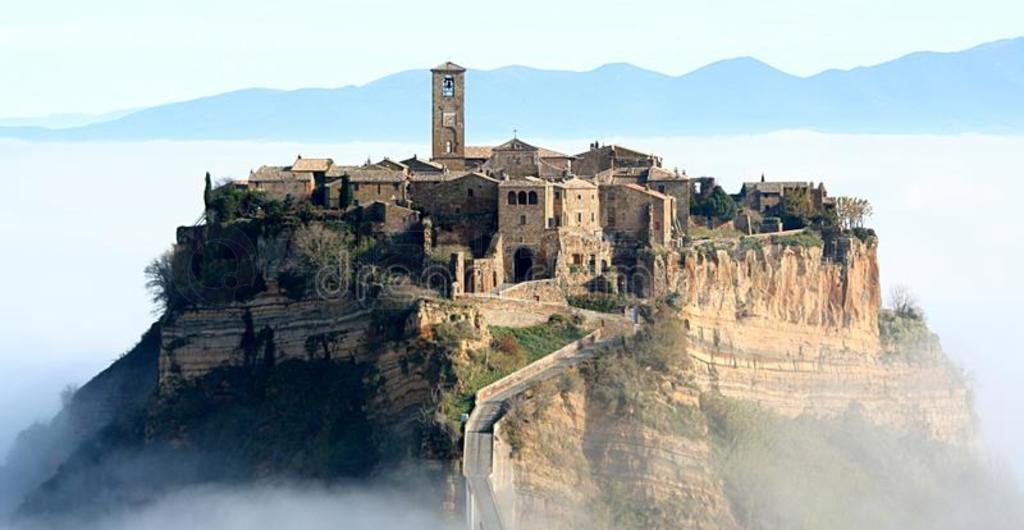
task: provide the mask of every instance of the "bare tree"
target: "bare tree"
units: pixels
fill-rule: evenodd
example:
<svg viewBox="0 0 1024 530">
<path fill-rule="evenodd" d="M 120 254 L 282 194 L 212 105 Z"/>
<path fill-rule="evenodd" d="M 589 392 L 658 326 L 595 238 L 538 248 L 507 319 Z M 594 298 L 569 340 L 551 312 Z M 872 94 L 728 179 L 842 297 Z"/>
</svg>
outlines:
<svg viewBox="0 0 1024 530">
<path fill-rule="evenodd" d="M 859 228 L 864 226 L 865 221 L 873 215 L 873 208 L 868 200 L 859 198 L 853 197 L 838 197 L 836 200 L 836 213 L 843 228 L 848 229 Z"/>
<path fill-rule="evenodd" d="M 174 285 L 174 278 L 172 269 L 174 252 L 172 247 L 166 251 L 152 261 L 144 270 L 146 281 L 145 285 L 151 296 L 151 300 L 155 306 L 154 313 L 161 313 L 171 307 Z"/>
<path fill-rule="evenodd" d="M 889 292 L 889 304 L 894 313 L 899 316 L 916 320 L 923 320 L 925 315 L 917 299 L 905 285 L 894 285 Z"/>
<path fill-rule="evenodd" d="M 345 258 L 350 239 L 347 235 L 327 228 L 320 224 L 313 224 L 299 228 L 296 232 L 294 238 L 295 249 L 298 257 L 303 261 L 306 266 L 319 270 L 338 267 Z"/>
</svg>

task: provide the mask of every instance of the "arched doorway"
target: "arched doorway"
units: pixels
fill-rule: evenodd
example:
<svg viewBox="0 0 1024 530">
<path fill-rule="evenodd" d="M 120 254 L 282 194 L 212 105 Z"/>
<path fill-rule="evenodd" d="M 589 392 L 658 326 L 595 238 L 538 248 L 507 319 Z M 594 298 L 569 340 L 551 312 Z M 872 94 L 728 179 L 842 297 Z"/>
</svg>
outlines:
<svg viewBox="0 0 1024 530">
<path fill-rule="evenodd" d="M 534 262 L 534 254 L 532 250 L 526 247 L 524 247 L 517 250 L 514 255 L 514 276 L 515 282 L 527 281 L 532 279 L 532 270 Z"/>
</svg>

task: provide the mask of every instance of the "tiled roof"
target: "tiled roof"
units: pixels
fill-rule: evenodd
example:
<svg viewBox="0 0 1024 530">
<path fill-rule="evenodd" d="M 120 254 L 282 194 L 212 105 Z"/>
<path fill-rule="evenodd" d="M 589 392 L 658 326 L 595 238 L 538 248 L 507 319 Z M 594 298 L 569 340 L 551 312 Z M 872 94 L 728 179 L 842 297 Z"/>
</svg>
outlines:
<svg viewBox="0 0 1024 530">
<path fill-rule="evenodd" d="M 465 146 L 464 151 L 464 157 L 470 159 L 487 159 L 491 157 L 494 148 L 490 146 Z"/>
<path fill-rule="evenodd" d="M 781 181 L 776 181 L 772 182 L 752 182 L 744 183 L 742 187 L 742 192 L 747 193 L 756 192 L 768 194 L 782 194 L 785 189 L 800 188 L 813 188 L 813 183 L 792 181 L 787 182 Z"/>
<path fill-rule="evenodd" d="M 576 158 L 576 157 L 559 152 L 545 148 L 541 147 L 537 149 L 541 158 Z"/>
<path fill-rule="evenodd" d="M 595 184 L 579 178 L 578 177 L 574 177 L 570 179 L 562 182 L 555 183 L 556 185 L 566 189 L 592 189 L 596 188 Z"/>
<path fill-rule="evenodd" d="M 649 181 L 666 181 L 683 180 L 686 178 L 672 171 L 663 168 L 653 167 L 648 170 L 647 179 Z"/>
<path fill-rule="evenodd" d="M 333 165 L 333 161 L 328 158 L 305 158 L 299 157 L 291 167 L 291 171 L 296 172 L 326 172 Z"/>
<path fill-rule="evenodd" d="M 370 167 L 377 167 L 396 170 L 405 170 L 409 169 L 408 165 L 407 165 L 402 162 L 395 161 L 385 158 L 380 161 L 376 163 L 371 165 Z"/>
<path fill-rule="evenodd" d="M 635 184 L 619 184 L 615 186 L 617 186 L 628 189 L 634 191 L 644 193 L 658 199 L 664 200 L 668 200 L 671 198 L 669 196 L 648 188 Z"/>
<path fill-rule="evenodd" d="M 653 157 L 654 155 L 645 153 L 629 148 L 618 145 L 610 144 L 608 145 L 603 145 L 596 150 L 601 151 L 607 151 L 614 150 L 617 156 L 620 156 L 630 158 L 642 158 Z M 578 157 L 582 157 L 591 151 L 588 151 L 575 155 Z"/>
<path fill-rule="evenodd" d="M 400 162 L 415 172 L 418 168 L 429 168 L 438 171 L 444 171 L 444 165 L 429 160 L 419 159 L 416 155 Z"/>
<path fill-rule="evenodd" d="M 363 166 L 352 166 L 340 165 L 334 164 L 327 170 L 326 177 L 340 177 L 346 174 L 350 174 L 351 172 L 361 170 Z"/>
<path fill-rule="evenodd" d="M 548 181 L 535 177 L 528 176 L 526 177 L 520 177 L 501 181 L 499 186 L 504 187 L 508 186 L 523 187 L 543 187 L 549 185 Z"/>
<path fill-rule="evenodd" d="M 460 72 L 465 72 L 466 69 L 450 61 L 447 61 L 433 68 L 432 71 L 437 71 Z"/>
<path fill-rule="evenodd" d="M 467 171 L 469 172 L 457 173 L 453 175 L 455 176 L 449 180 L 455 180 L 463 178 L 472 176 L 477 178 L 495 183 L 500 183 L 500 180 L 487 175 L 478 171 Z"/>
<path fill-rule="evenodd" d="M 267 182 L 279 182 L 301 180 L 308 180 L 311 176 L 304 174 L 297 174 L 283 167 L 277 166 L 262 166 L 255 171 L 251 172 L 248 181 L 252 183 Z"/>
<path fill-rule="evenodd" d="M 502 144 L 493 148 L 494 151 L 540 151 L 537 147 L 517 138 L 514 138 Z"/>
<path fill-rule="evenodd" d="M 376 182 L 381 183 L 386 182 L 388 183 L 401 182 L 405 180 L 405 173 L 402 171 L 372 168 L 361 168 L 347 173 L 351 182 Z"/>
</svg>

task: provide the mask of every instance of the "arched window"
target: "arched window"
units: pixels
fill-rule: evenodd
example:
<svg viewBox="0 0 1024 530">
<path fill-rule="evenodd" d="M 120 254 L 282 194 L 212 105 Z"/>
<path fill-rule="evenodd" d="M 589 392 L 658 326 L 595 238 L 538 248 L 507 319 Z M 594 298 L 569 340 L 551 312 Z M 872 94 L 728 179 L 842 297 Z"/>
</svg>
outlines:
<svg viewBox="0 0 1024 530">
<path fill-rule="evenodd" d="M 527 195 L 524 191 L 520 191 L 518 194 L 518 203 L 521 204 L 527 204 Z"/>
<path fill-rule="evenodd" d="M 507 204 L 510 205 L 515 205 L 516 203 L 516 193 L 512 191 L 511 191 L 509 192 L 508 193 L 507 200 Z"/>
<path fill-rule="evenodd" d="M 534 191 L 530 191 L 528 197 L 528 204 L 537 204 L 538 202 L 538 197 L 536 192 Z"/>
<path fill-rule="evenodd" d="M 443 79 L 442 88 L 442 93 L 443 97 L 448 98 L 454 97 L 455 89 L 455 81 L 453 75 L 445 75 Z"/>
</svg>

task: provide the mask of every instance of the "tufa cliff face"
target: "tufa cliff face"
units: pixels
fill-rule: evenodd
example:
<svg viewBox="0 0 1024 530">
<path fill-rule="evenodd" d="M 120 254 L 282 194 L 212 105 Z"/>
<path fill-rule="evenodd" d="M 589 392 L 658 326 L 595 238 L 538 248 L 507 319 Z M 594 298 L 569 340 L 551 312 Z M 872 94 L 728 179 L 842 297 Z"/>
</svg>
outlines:
<svg viewBox="0 0 1024 530">
<path fill-rule="evenodd" d="M 643 340 L 532 392 L 498 425 L 498 476 L 506 510 L 524 527 L 583 528 L 743 528 L 752 523 L 730 478 L 737 476 L 728 456 L 736 445 L 727 429 L 716 434 L 716 427 L 737 416 L 721 411 L 750 407 L 777 423 L 818 421 L 831 427 L 855 419 L 869 430 L 922 433 L 924 442 L 966 448 L 974 435 L 970 394 L 959 372 L 948 362 L 934 341 L 896 347 L 879 337 L 880 289 L 875 246 L 855 240 L 848 242 L 840 259 L 823 259 L 822 247 L 771 244 L 750 248 L 696 248 L 665 268 L 675 293 L 655 320 L 675 338 L 668 340 Z"/>
</svg>

